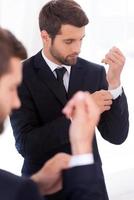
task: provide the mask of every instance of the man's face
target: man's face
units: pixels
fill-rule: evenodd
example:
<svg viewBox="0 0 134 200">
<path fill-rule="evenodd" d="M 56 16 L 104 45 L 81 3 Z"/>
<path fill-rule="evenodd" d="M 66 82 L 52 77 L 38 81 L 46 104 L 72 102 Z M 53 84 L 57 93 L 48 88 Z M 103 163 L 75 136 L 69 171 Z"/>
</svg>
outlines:
<svg viewBox="0 0 134 200">
<path fill-rule="evenodd" d="M 52 40 L 50 37 L 47 44 L 48 46 L 46 54 L 50 60 L 58 64 L 73 65 L 77 62 L 77 58 L 80 52 L 82 40 L 84 38 L 85 34 L 85 28 L 84 26 L 80 28 L 70 25 L 62 25 L 59 35 L 58 33 L 52 42 Z"/>
<path fill-rule="evenodd" d="M 19 98 L 18 99 L 17 88 L 20 83 L 21 83 L 22 77 L 22 66 L 20 60 L 20 59 L 12 57 L 10 61 L 10 69 L 7 73 L 3 74 L 0 78 L 0 132 L 1 132 L 3 127 L 3 123 L 6 117 L 11 113 L 12 109 L 16 109 L 20 107 L 21 104 Z"/>
</svg>

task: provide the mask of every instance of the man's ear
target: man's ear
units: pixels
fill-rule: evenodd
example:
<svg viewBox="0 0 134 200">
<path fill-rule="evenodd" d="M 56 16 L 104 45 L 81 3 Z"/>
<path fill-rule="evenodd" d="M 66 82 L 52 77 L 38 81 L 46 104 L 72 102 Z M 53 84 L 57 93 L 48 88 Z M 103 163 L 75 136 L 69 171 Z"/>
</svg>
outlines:
<svg viewBox="0 0 134 200">
<path fill-rule="evenodd" d="M 41 36 L 42 40 L 46 43 L 48 43 L 48 42 L 50 39 L 50 37 L 48 33 L 46 33 L 48 32 L 44 30 L 42 31 L 41 32 Z"/>
</svg>

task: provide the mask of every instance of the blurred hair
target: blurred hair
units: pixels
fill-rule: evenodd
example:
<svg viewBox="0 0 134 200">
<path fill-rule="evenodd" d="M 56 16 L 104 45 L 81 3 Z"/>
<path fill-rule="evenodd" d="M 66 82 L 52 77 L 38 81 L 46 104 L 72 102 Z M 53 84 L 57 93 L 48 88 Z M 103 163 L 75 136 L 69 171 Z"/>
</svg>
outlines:
<svg viewBox="0 0 134 200">
<path fill-rule="evenodd" d="M 27 53 L 25 48 L 21 42 L 8 30 L 4 29 L 0 27 L 0 76 L 1 76 L 5 73 L 10 69 L 9 63 L 11 58 L 13 57 L 20 58 L 18 59 L 23 60 L 27 58 Z"/>
</svg>

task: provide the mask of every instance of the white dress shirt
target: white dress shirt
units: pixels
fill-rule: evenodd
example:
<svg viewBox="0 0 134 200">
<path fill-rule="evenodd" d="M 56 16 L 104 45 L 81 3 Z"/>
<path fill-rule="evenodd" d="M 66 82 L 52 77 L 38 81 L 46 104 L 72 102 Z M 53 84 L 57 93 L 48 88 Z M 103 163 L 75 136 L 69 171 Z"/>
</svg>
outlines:
<svg viewBox="0 0 134 200">
<path fill-rule="evenodd" d="M 67 71 L 65 73 L 63 77 L 63 81 L 66 91 L 68 91 L 69 84 L 69 80 L 70 76 L 71 66 L 64 65 L 60 65 L 59 67 L 59 65 L 54 63 L 51 61 L 44 55 L 43 50 L 42 51 L 42 55 L 45 61 L 53 73 L 56 78 L 57 78 L 57 76 L 55 70 L 56 68 L 65 67 Z"/>
<path fill-rule="evenodd" d="M 74 155 L 71 157 L 71 159 L 69 163 L 69 167 L 72 167 L 86 165 L 93 164 L 94 162 L 94 157 L 92 153 L 90 153 L 86 154 Z"/>
<path fill-rule="evenodd" d="M 123 91 L 122 92 L 122 88 L 121 84 L 118 88 L 114 89 L 113 90 L 109 89 L 108 90 L 111 94 L 113 98 L 113 100 L 114 100 L 120 96 L 121 96 L 121 95 Z"/>
</svg>

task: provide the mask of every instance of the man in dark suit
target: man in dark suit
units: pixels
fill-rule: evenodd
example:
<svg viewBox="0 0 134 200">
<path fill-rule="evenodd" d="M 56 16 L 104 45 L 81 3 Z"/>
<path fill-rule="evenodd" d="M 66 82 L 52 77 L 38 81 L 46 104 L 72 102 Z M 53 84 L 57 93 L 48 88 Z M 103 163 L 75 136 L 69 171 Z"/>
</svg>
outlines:
<svg viewBox="0 0 134 200">
<path fill-rule="evenodd" d="M 0 170 L 0 200 L 15 200 L 17 199 L 22 200 L 31 199 L 35 200 L 42 199 L 41 195 L 48 194 L 55 192 L 61 188 L 61 170 L 68 168 L 68 163 L 70 159 L 69 155 L 61 153 L 52 158 L 39 172 L 29 179 L 19 177 L 9 173 L 3 170 Z M 22 79 L 22 67 L 21 60 L 26 59 L 27 55 L 26 51 L 24 47 L 21 42 L 16 39 L 12 33 L 4 29 L 0 28 L 0 134 L 3 130 L 3 124 L 4 120 L 11 111 L 13 109 L 19 108 L 21 104 L 17 94 L 17 88 L 20 83 Z M 40 190 L 40 194 L 39 191 L 37 191 Z"/>
<path fill-rule="evenodd" d="M 62 188 L 62 170 L 65 170 L 63 176 L 63 187 L 68 200 L 75 200 L 77 197 L 81 200 L 91 199 L 100 200 L 98 199 L 106 200 L 104 189 L 103 181 L 99 175 L 99 165 L 94 164 L 94 160 L 92 152 L 92 142 L 94 133 L 94 129 L 98 121 L 100 111 L 88 93 L 78 92 L 64 108 L 64 112 L 67 117 L 71 118 L 72 122 L 70 128 L 70 135 L 69 135 L 72 151 L 73 156 L 68 155 L 64 153 L 60 153 L 56 155 L 45 164 L 40 171 L 34 174 L 30 179 L 17 176 L 3 170 L 0 170 L 0 199 L 5 200 L 41 200 L 43 195 L 51 194 L 56 192 Z M 0 28 L 0 134 L 3 129 L 3 122 L 6 116 L 10 113 L 12 109 L 17 109 L 21 105 L 19 99 L 17 95 L 17 88 L 21 81 L 22 77 L 22 68 L 21 59 L 26 59 L 26 51 L 22 44 L 8 31 Z"/>
<path fill-rule="evenodd" d="M 114 144 L 120 144 L 124 142 L 128 134 L 128 110 L 126 98 L 123 90 L 121 86 L 120 77 L 125 61 L 125 59 L 121 52 L 118 48 L 114 47 L 110 50 L 102 61 L 110 66 L 106 75 L 104 67 L 87 61 L 78 57 L 82 41 L 85 35 L 85 27 L 88 23 L 88 19 L 86 15 L 79 5 L 75 1 L 69 0 L 64 1 L 62 0 L 52 0 L 45 5 L 42 9 L 39 16 L 39 22 L 43 44 L 43 49 L 38 53 L 24 62 L 23 75 L 23 81 L 19 89 L 19 96 L 22 102 L 21 108 L 13 113 L 11 117 L 11 123 L 15 137 L 17 150 L 24 158 L 24 162 L 22 170 L 23 175 L 28 176 L 32 174 L 42 167 L 43 163 L 45 162 L 54 155 L 59 152 L 71 153 L 68 131 L 70 123 L 70 119 L 66 119 L 61 111 L 67 101 L 71 98 L 73 94 L 79 90 L 85 91 L 89 91 L 96 102 L 99 106 L 101 113 L 101 117 L 98 128 L 103 138 Z M 98 151 L 96 137 L 94 137 L 93 144 L 93 150 L 95 162 L 101 166 L 101 160 Z M 103 178 L 103 172 L 99 173 Z"/>
</svg>

